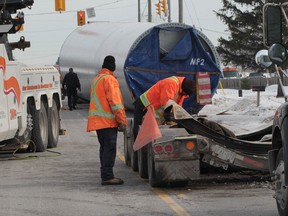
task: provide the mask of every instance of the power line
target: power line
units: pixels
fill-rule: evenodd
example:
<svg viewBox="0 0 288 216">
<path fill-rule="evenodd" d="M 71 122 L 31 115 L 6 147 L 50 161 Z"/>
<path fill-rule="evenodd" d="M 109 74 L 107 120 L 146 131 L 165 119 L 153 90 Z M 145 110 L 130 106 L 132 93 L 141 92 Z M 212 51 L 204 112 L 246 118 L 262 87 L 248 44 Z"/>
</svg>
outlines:
<svg viewBox="0 0 288 216">
<path fill-rule="evenodd" d="M 190 10 L 187 10 L 192 23 L 192 24 L 196 25 L 195 24 L 191 15 L 189 11 Z M 188 7 L 186 1 L 184 0 L 186 7 L 187 9 Z M 192 1 L 193 3 L 193 0 Z M 196 15 L 197 17 L 197 14 Z M 199 22 L 199 21 L 198 20 L 198 22 Z M 200 24 L 200 26 L 201 26 L 201 25 Z"/>
<path fill-rule="evenodd" d="M 141 17 L 144 17 L 144 13 L 148 5 L 148 0 L 145 5 L 145 7 L 142 12 Z"/>
<path fill-rule="evenodd" d="M 200 29 L 202 29 L 208 31 L 217 33 L 221 34 L 230 35 L 230 33 L 222 32 L 209 29 L 205 28 L 200 27 L 202 28 L 197 27 Z"/>
<path fill-rule="evenodd" d="M 117 0 L 113 2 L 112 2 L 99 5 L 95 6 L 88 7 L 91 8 L 97 8 L 109 5 L 115 4 L 121 2 L 126 1 L 128 0 Z M 53 12 L 39 13 L 29 14 L 25 14 L 25 16 L 30 16 L 47 15 L 52 15 L 59 14 L 59 12 L 55 12 L 57 11 Z M 128 6 L 120 7 L 106 8 L 102 10 L 112 9 L 116 9 L 130 7 L 136 4 L 131 4 Z M 74 13 L 78 11 L 79 10 L 71 10 L 67 11 L 61 11 L 60 13 L 66 14 L 69 13 Z"/>
</svg>

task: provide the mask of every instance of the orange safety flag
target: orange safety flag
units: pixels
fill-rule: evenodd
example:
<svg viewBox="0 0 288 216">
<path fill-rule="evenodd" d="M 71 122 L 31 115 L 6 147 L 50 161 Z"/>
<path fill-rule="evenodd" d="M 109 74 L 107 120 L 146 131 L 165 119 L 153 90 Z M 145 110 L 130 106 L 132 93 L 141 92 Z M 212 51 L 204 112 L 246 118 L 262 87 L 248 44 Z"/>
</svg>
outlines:
<svg viewBox="0 0 288 216">
<path fill-rule="evenodd" d="M 162 137 L 162 135 L 159 128 L 156 120 L 155 115 L 154 107 L 151 105 L 146 109 L 148 109 L 143 121 L 143 122 L 137 136 L 133 146 L 133 150 L 136 151 L 140 149 L 154 140 L 158 138 Z"/>
<path fill-rule="evenodd" d="M 211 91 L 210 78 L 209 74 L 206 72 L 198 72 L 197 75 L 197 88 L 198 92 L 197 97 L 197 102 L 201 105 L 211 104 L 212 102 L 212 96 Z"/>
</svg>

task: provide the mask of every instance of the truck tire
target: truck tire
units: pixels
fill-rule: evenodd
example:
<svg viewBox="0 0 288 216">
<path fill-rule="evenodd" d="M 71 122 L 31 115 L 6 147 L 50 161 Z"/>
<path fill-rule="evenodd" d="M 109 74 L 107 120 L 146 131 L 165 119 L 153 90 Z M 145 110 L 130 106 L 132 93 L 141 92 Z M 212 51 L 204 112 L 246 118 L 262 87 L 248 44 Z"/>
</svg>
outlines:
<svg viewBox="0 0 288 216">
<path fill-rule="evenodd" d="M 131 166 L 131 160 L 128 148 L 128 143 L 130 142 L 129 127 L 130 129 L 129 124 L 127 128 L 125 128 L 124 133 L 124 151 L 125 163 L 127 166 Z"/>
<path fill-rule="evenodd" d="M 157 177 L 155 169 L 154 155 L 152 147 L 152 144 L 149 144 L 147 147 L 147 154 L 148 166 L 148 170 L 149 182 L 151 187 L 162 187 L 166 185 L 165 182 L 162 181 L 161 176 L 158 175 Z"/>
<path fill-rule="evenodd" d="M 134 134 L 133 130 L 134 126 L 134 122 L 135 121 L 131 120 L 131 125 L 129 129 L 130 138 L 130 142 L 128 143 L 130 155 L 131 167 L 133 171 L 138 171 L 138 164 L 137 151 L 135 151 L 133 150 L 134 138 Z"/>
<path fill-rule="evenodd" d="M 278 153 L 276 161 L 276 170 L 275 174 L 276 178 L 275 183 L 275 195 L 278 212 L 280 216 L 287 216 L 288 214 L 288 190 L 286 186 L 285 188 L 285 178 L 284 167 L 283 152 L 283 148 L 281 148 Z"/>
<path fill-rule="evenodd" d="M 32 140 L 35 144 L 36 148 L 36 152 L 42 152 L 46 151 L 48 143 L 48 126 L 47 109 L 46 111 L 45 105 L 43 101 L 41 101 L 40 108 L 39 110 L 35 110 L 33 113 L 33 125 L 32 136 Z"/>
<path fill-rule="evenodd" d="M 53 98 L 52 106 L 48 111 L 48 148 L 53 148 L 57 147 L 59 137 L 60 123 L 59 111 L 55 100 Z"/>
<path fill-rule="evenodd" d="M 26 129 L 20 139 L 25 143 L 29 145 L 31 140 L 32 135 L 33 121 L 32 117 L 33 105 L 27 101 L 27 124 Z M 28 147 L 29 149 L 29 146 Z"/>
<path fill-rule="evenodd" d="M 131 156 L 131 167 L 133 171 L 137 172 L 138 170 L 138 158 L 137 151 L 134 151 L 132 147 Z"/>
<path fill-rule="evenodd" d="M 138 171 L 141 178 L 147 179 L 148 177 L 148 172 L 147 155 L 147 145 L 143 147 L 137 151 L 139 153 L 137 154 L 138 160 Z M 150 145 L 149 143 L 148 145 Z"/>
</svg>

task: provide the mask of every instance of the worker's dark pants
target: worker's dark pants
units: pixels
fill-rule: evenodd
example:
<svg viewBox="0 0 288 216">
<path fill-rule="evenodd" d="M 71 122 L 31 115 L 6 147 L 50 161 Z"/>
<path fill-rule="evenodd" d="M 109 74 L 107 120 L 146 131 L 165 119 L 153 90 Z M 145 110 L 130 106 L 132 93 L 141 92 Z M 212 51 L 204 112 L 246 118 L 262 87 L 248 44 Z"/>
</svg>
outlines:
<svg viewBox="0 0 288 216">
<path fill-rule="evenodd" d="M 68 103 L 69 108 L 71 109 L 76 106 L 77 102 L 77 89 L 69 89 L 68 87 L 67 91 Z"/>
<path fill-rule="evenodd" d="M 97 133 L 98 140 L 100 144 L 100 156 L 101 170 L 100 168 L 101 173 L 101 177 L 102 181 L 105 181 L 114 178 L 113 169 L 115 162 L 116 154 L 116 150 L 118 127 L 115 128 L 109 128 L 101 129 L 96 131 Z"/>
<path fill-rule="evenodd" d="M 142 123 L 143 118 L 145 114 L 147 111 L 147 110 L 139 98 L 134 102 L 134 129 L 133 127 L 134 140 L 136 139 L 139 129 L 139 125 L 143 124 Z"/>
</svg>

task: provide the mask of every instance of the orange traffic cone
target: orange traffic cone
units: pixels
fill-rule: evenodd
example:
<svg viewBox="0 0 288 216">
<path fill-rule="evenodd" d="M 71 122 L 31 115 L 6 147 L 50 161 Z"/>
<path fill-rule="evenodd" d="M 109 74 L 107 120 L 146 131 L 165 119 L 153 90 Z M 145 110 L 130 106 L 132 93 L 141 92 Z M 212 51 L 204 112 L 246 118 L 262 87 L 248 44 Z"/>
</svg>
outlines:
<svg viewBox="0 0 288 216">
<path fill-rule="evenodd" d="M 133 150 L 136 151 L 140 149 L 144 146 L 148 144 L 154 140 L 161 137 L 162 136 L 156 120 L 155 118 L 155 114 L 154 107 L 150 105 L 145 116 L 142 124 L 135 141 L 133 146 Z"/>
</svg>

